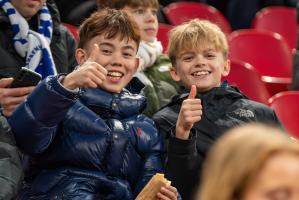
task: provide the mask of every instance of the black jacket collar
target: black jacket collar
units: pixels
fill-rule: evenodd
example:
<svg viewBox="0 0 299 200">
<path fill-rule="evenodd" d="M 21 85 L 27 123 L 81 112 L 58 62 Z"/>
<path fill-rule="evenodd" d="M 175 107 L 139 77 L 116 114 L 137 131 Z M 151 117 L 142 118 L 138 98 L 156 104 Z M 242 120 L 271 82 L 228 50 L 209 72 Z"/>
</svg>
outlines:
<svg viewBox="0 0 299 200">
<path fill-rule="evenodd" d="M 196 98 L 200 98 L 202 102 L 203 107 L 203 111 L 208 119 L 213 120 L 217 119 L 225 113 L 227 108 L 236 101 L 240 99 L 248 99 L 245 95 L 240 92 L 238 88 L 233 86 L 229 86 L 227 81 L 225 81 L 218 87 L 216 87 L 211 90 L 207 92 L 201 93 L 197 93 Z M 167 105 L 165 106 L 171 106 L 179 104 L 180 105 L 184 99 L 185 100 L 188 96 L 190 91 L 190 89 L 183 87 L 185 86 L 180 86 L 179 94 L 173 97 L 171 102 Z"/>
</svg>

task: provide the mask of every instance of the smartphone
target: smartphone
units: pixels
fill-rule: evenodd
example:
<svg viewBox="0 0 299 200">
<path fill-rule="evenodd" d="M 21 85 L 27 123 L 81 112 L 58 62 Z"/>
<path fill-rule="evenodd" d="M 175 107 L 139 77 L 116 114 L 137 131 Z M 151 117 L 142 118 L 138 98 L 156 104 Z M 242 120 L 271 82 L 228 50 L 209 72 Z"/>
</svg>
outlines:
<svg viewBox="0 0 299 200">
<path fill-rule="evenodd" d="M 40 74 L 29 69 L 24 67 L 23 66 L 9 87 L 12 88 L 23 87 L 34 86 L 38 84 L 41 79 L 41 75 Z"/>
</svg>

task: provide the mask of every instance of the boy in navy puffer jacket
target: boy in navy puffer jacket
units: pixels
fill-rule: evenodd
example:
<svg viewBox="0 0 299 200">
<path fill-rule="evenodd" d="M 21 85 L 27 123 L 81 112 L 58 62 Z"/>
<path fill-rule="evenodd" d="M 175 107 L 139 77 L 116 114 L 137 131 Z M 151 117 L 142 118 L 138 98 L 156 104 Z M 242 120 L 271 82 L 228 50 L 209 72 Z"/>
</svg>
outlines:
<svg viewBox="0 0 299 200">
<path fill-rule="evenodd" d="M 133 199 L 140 191 L 154 174 L 162 170 L 161 155 L 162 147 L 161 138 L 153 121 L 140 113 L 145 108 L 145 97 L 139 94 L 133 94 L 124 88 L 131 80 L 137 68 L 139 61 L 136 57 L 140 37 L 137 25 L 125 12 L 113 10 L 104 10 L 95 13 L 83 23 L 79 31 L 79 40 L 76 58 L 80 66 L 70 74 L 49 77 L 37 87 L 24 103 L 15 111 L 10 121 L 18 145 L 28 156 L 28 163 L 25 173 L 25 182 L 18 199 L 70 199 L 74 200 L 119 199 Z M 157 198 L 177 199 L 177 190 L 168 184 L 157 193 Z M 139 81 L 129 85 L 136 91 Z"/>
</svg>

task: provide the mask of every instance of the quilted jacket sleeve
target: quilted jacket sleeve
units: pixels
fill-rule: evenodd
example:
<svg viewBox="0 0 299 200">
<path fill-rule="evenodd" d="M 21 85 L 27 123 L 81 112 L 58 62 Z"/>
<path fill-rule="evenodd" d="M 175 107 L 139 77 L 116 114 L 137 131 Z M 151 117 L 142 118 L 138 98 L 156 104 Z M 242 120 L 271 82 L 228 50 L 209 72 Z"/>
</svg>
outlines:
<svg viewBox="0 0 299 200">
<path fill-rule="evenodd" d="M 146 184 L 151 178 L 151 177 L 157 173 L 161 173 L 163 169 L 162 160 L 162 155 L 163 145 L 161 136 L 156 127 L 153 121 L 146 117 L 144 120 L 144 125 L 139 127 L 142 127 L 142 132 L 137 133 L 138 137 L 140 138 L 139 141 L 138 148 L 141 152 L 145 154 L 143 167 L 142 167 L 139 179 L 136 185 L 134 193 L 136 197 L 138 194 Z"/>
<path fill-rule="evenodd" d="M 58 82 L 58 76 L 52 76 L 40 83 L 32 93 L 28 96 L 27 100 L 18 107 L 9 120 L 13 132 L 18 146 L 22 150 L 27 153 L 34 154 L 43 152 L 51 143 L 55 135 L 57 127 L 64 117 L 69 108 L 74 104 L 78 94 L 67 90 Z"/>
<path fill-rule="evenodd" d="M 16 148 L 14 139 L 9 126 L 4 116 L 0 115 L 0 187 L 0 199 L 11 199 L 17 194 L 19 186 L 22 180 L 23 175 L 22 168 L 17 148 Z"/>
</svg>

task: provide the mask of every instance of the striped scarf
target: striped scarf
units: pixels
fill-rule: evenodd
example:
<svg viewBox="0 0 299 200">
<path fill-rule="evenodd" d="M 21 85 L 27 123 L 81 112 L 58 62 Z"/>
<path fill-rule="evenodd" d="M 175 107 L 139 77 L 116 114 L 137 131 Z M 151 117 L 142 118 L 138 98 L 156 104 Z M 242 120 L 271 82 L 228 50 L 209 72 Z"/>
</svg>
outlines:
<svg viewBox="0 0 299 200">
<path fill-rule="evenodd" d="M 9 19 L 12 26 L 12 30 L 14 35 L 13 39 L 13 43 L 16 50 L 20 56 L 26 59 L 26 67 L 37 72 L 42 75 L 42 78 L 45 78 L 49 75 L 56 75 L 57 73 L 50 49 L 50 44 L 52 36 L 53 29 L 52 28 L 52 21 L 51 16 L 48 9 L 45 4 L 39 12 L 39 25 L 38 32 L 29 29 L 29 26 L 27 22 L 13 6 L 9 0 L 0 0 L 0 5 L 6 13 Z"/>
<path fill-rule="evenodd" d="M 161 44 L 161 42 L 156 39 L 152 42 L 149 42 L 141 41 L 139 47 L 137 55 L 141 58 L 141 62 L 139 68 L 139 70 L 143 71 L 145 69 L 153 65 L 161 54 L 162 54 L 163 48 Z"/>
</svg>

